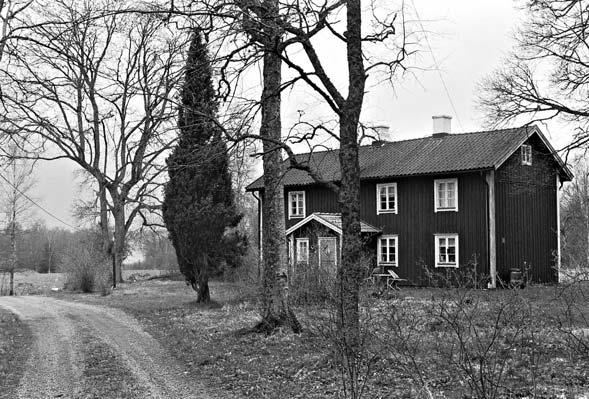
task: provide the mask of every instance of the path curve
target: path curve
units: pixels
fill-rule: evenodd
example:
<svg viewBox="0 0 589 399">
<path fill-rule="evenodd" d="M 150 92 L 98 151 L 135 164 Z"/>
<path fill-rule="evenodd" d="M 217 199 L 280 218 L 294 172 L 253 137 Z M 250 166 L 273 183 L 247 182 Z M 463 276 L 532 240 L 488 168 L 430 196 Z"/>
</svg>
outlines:
<svg viewBox="0 0 589 399">
<path fill-rule="evenodd" d="M 47 297 L 28 297 L 0 297 L 0 306 L 14 313 L 30 326 L 35 338 L 35 343 L 18 391 L 19 398 L 26 399 L 59 397 L 64 398 L 74 398 L 83 397 L 83 355 L 80 350 L 80 330 L 84 328 L 111 348 L 120 357 L 121 361 L 137 379 L 147 398 L 212 399 L 203 386 L 195 381 L 186 381 L 186 372 L 161 346 L 155 339 L 145 332 L 136 320 L 120 310 L 92 305 L 69 302 Z"/>
</svg>

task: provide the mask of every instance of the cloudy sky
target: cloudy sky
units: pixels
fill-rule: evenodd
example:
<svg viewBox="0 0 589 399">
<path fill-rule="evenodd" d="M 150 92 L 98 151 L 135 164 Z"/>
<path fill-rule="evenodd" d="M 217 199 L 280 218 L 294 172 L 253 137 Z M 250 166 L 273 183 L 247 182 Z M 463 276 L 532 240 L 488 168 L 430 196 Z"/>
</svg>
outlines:
<svg viewBox="0 0 589 399">
<path fill-rule="evenodd" d="M 433 53 L 423 52 L 420 56 L 420 63 L 434 68 L 427 71 L 416 71 L 394 87 L 386 85 L 371 85 L 368 89 L 362 120 L 389 125 L 395 138 L 402 139 L 423 136 L 431 133 L 432 127 L 431 115 L 446 114 L 453 116 L 452 128 L 455 133 L 480 130 L 482 126 L 481 114 L 475 109 L 476 89 L 477 83 L 501 64 L 502 59 L 507 56 L 513 44 L 512 36 L 522 15 L 513 0 L 407 0 L 407 6 L 416 9 L 423 23 Z M 43 206 L 60 218 L 74 224 L 71 214 L 73 204 L 78 193 L 72 165 L 64 160 L 39 165 L 35 196 Z M 284 100 L 285 127 L 301 107 L 299 96 L 286 94 Z M 37 211 L 36 216 L 45 220 L 50 226 L 60 226 L 59 222 Z M 435 71 L 434 56 L 441 71 Z M 440 73 L 448 89 L 446 94 Z M 428 50 L 426 41 L 421 44 Z"/>
</svg>

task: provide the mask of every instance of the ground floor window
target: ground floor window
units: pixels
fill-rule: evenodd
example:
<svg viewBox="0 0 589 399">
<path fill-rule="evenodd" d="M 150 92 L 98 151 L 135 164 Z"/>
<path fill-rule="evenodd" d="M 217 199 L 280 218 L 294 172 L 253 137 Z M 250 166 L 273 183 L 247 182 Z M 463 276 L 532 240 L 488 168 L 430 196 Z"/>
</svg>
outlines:
<svg viewBox="0 0 589 399">
<path fill-rule="evenodd" d="M 440 234 L 435 236 L 435 267 L 458 267 L 459 263 L 459 239 L 457 234 Z"/>
<path fill-rule="evenodd" d="M 379 238 L 378 243 L 377 249 L 378 263 L 380 265 L 387 265 L 398 266 L 398 236 L 394 235 L 387 235 Z"/>
<path fill-rule="evenodd" d="M 297 238 L 296 241 L 296 261 L 299 262 L 308 262 L 309 258 L 309 239 L 307 238 Z"/>
</svg>

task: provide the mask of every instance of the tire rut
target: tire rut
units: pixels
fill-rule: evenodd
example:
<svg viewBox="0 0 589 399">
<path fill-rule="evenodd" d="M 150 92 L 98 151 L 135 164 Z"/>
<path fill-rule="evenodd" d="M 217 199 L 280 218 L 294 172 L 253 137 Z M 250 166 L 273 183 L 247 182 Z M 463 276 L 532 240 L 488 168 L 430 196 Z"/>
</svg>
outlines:
<svg viewBox="0 0 589 399">
<path fill-rule="evenodd" d="M 57 397 L 78 398 L 83 397 L 83 356 L 79 348 L 80 329 L 84 329 L 110 347 L 137 380 L 146 398 L 212 399 L 215 397 L 207 392 L 202 384 L 194 381 L 187 381 L 185 377 L 186 372 L 162 347 L 156 340 L 143 330 L 137 321 L 120 310 L 98 306 L 76 303 L 43 297 L 18 297 L 16 298 L 0 298 L 0 305 L 13 312 L 31 326 L 36 342 L 19 389 L 19 397 L 23 399 Z"/>
</svg>

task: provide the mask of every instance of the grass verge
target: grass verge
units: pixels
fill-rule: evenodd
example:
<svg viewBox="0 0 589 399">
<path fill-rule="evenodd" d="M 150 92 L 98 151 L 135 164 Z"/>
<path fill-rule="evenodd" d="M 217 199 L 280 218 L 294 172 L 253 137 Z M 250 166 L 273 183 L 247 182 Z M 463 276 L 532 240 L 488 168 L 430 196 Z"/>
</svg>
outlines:
<svg viewBox="0 0 589 399">
<path fill-rule="evenodd" d="M 25 371 L 26 362 L 30 352 L 33 341 L 33 339 L 30 329 L 12 313 L 0 307 L 0 397 L 5 398 L 13 398 L 17 397 L 17 391 L 20 380 Z"/>
</svg>

